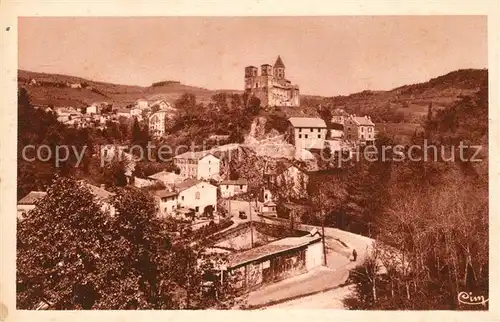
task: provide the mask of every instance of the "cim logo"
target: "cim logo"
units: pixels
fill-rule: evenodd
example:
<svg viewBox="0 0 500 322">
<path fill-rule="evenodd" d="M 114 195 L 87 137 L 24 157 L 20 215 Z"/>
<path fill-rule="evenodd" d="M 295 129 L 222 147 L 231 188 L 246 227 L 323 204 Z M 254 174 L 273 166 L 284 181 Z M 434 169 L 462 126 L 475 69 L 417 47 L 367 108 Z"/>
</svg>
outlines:
<svg viewBox="0 0 500 322">
<path fill-rule="evenodd" d="M 473 295 L 472 292 L 460 292 L 458 295 L 458 301 L 463 304 L 470 305 L 486 305 L 489 299 L 482 295 Z"/>
</svg>

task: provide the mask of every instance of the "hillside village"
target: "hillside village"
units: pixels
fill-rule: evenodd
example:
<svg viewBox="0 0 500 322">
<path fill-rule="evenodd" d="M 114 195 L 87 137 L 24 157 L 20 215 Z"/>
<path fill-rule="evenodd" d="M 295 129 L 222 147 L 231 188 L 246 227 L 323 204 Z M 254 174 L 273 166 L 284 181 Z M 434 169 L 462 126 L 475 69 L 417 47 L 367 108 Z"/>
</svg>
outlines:
<svg viewBox="0 0 500 322">
<path fill-rule="evenodd" d="M 424 175 L 432 171 L 441 173 L 443 178 L 468 180 L 468 175 L 455 175 L 460 169 L 445 169 L 444 165 L 339 162 L 343 157 L 351 160 L 370 146 L 415 142 L 427 138 L 441 143 L 450 142 L 474 127 L 475 138 L 487 143 L 487 129 L 468 122 L 471 116 L 484 117 L 484 94 L 487 70 L 457 71 L 422 84 L 404 86 L 387 92 L 364 92 L 342 97 L 316 97 L 299 94 L 299 86 L 286 80 L 284 59 L 278 56 L 274 65 L 246 66 L 242 74 L 246 85 L 240 90 L 214 92 L 169 81 L 160 81 L 147 88 L 107 84 L 58 75 L 44 75 L 23 71 L 19 72 L 19 120 L 32 119 L 30 124 L 20 123 L 20 151 L 29 144 L 49 142 L 90 146 L 80 167 L 72 167 L 76 161 L 68 157 L 65 167 L 56 170 L 49 162 L 31 163 L 19 162 L 22 169 L 18 185 L 18 219 L 21 229 L 20 242 L 27 242 L 30 227 L 48 231 L 41 223 L 47 214 L 78 212 L 81 208 L 68 200 L 81 197 L 82 207 L 93 207 L 105 217 L 129 220 L 128 226 L 148 227 L 147 221 L 175 247 L 192 248 L 196 259 L 188 272 L 192 283 L 176 280 L 175 296 L 188 298 L 184 308 L 215 307 L 229 298 L 239 308 L 257 308 L 355 283 L 349 272 L 379 251 L 375 242 L 385 245 L 383 256 L 398 257 L 400 240 L 395 237 L 398 228 L 387 223 L 389 208 L 399 214 L 413 214 L 413 219 L 426 209 L 408 209 L 408 203 L 398 203 L 403 197 L 402 192 L 428 186 L 433 179 Z M 146 147 L 147 142 L 178 147 L 196 141 L 197 148 L 170 153 L 167 161 L 160 160 L 156 149 L 154 161 L 142 158 L 130 146 Z M 57 297 L 42 299 L 29 293 L 23 300 L 23 305 L 45 309 L 64 307 L 65 302 Z M 463 165 L 483 180 L 488 167 Z M 446 128 L 449 117 L 458 119 L 463 131 Z M 467 264 L 483 270 L 483 257 Z M 387 271 L 399 265 L 386 260 Z M 464 270 L 461 259 L 454 268 Z M 463 103 L 475 108 L 460 110 Z M 421 198 L 437 198 L 430 192 Z M 199 288 L 191 291 L 193 280 Z M 104 159 L 105 167 L 97 166 Z M 134 215 L 143 216 L 135 222 Z"/>
</svg>

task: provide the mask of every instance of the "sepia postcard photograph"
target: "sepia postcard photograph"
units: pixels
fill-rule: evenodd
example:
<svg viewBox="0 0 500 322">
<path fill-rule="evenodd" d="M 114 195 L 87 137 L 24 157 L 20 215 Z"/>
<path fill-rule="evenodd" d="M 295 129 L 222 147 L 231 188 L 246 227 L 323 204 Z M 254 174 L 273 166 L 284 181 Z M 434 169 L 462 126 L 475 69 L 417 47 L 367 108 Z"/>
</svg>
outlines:
<svg viewBox="0 0 500 322">
<path fill-rule="evenodd" d="M 491 158 L 489 113 L 491 93 L 490 70 L 487 15 L 280 15 L 48 16 L 34 15 L 16 16 L 16 26 L 2 26 L 4 35 L 16 28 L 17 65 L 11 65 L 13 102 L 8 111 L 15 123 L 1 130 L 16 139 L 9 144 L 13 149 L 10 170 L 13 181 L 1 191 L 10 190 L 12 212 L 1 211 L 13 219 L 12 257 L 14 306 L 2 306 L 7 311 L 164 310 L 255 310 L 418 311 L 490 311 L 491 284 L 490 235 Z"/>
</svg>

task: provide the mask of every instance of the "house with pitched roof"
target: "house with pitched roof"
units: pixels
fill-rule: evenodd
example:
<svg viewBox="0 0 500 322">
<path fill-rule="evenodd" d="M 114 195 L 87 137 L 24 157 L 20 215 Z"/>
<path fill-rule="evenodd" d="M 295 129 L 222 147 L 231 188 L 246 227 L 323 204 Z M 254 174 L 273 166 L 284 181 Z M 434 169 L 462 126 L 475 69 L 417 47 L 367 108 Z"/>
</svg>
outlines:
<svg viewBox="0 0 500 322">
<path fill-rule="evenodd" d="M 156 106 L 158 106 L 159 110 L 172 111 L 176 111 L 176 110 L 172 105 L 172 104 L 164 100 L 157 100 L 150 105 L 151 110 L 152 109 Z"/>
<path fill-rule="evenodd" d="M 195 178 L 199 180 L 206 180 L 214 178 L 217 178 L 220 172 L 220 159 L 216 157 L 208 151 L 203 151 L 195 152 L 189 151 L 182 154 L 178 155 L 174 157 L 174 163 L 180 170 L 180 175 L 185 178 Z"/>
<path fill-rule="evenodd" d="M 96 202 L 100 205 L 102 210 L 106 213 L 110 214 L 111 216 L 115 215 L 115 211 L 116 211 L 112 203 L 112 198 L 115 194 L 106 190 L 104 185 L 101 184 L 99 187 L 86 182 L 82 181 L 83 183 L 90 191 L 94 196 Z"/>
<path fill-rule="evenodd" d="M 176 185 L 175 190 L 178 194 L 178 204 L 179 208 L 187 208 L 194 209 L 195 214 L 202 214 L 210 211 L 215 212 L 217 209 L 217 187 L 207 182 L 194 179 L 188 179 Z"/>
<path fill-rule="evenodd" d="M 23 220 L 26 216 L 30 210 L 34 209 L 36 207 L 36 203 L 44 197 L 46 196 L 46 192 L 40 191 L 32 191 L 18 201 L 17 206 L 17 216 L 18 220 Z"/>
<path fill-rule="evenodd" d="M 370 116 L 359 117 L 354 115 L 350 115 L 345 119 L 344 126 L 345 140 L 353 142 L 357 144 L 366 145 L 372 145 L 375 140 L 375 124 L 371 120 Z"/>
<path fill-rule="evenodd" d="M 171 189 L 167 188 L 159 191 L 154 191 L 154 196 L 156 204 L 158 215 L 162 217 L 167 216 L 171 216 L 188 220 L 191 214 L 195 216 L 215 212 L 217 208 L 217 187 L 210 184 L 211 183 L 190 178 L 174 185 Z"/>
<path fill-rule="evenodd" d="M 172 172 L 163 171 L 159 172 L 149 176 L 148 179 L 158 182 L 162 183 L 168 190 L 173 190 L 174 186 L 184 181 L 183 177 L 173 172 Z"/>
<path fill-rule="evenodd" d="M 239 194 L 246 193 L 248 190 L 248 183 L 246 179 L 239 179 L 237 180 L 224 180 L 220 182 L 219 186 L 221 193 L 221 197 L 224 198 L 228 198 Z"/>
<path fill-rule="evenodd" d="M 155 201 L 156 199 L 158 209 L 157 210 L 161 218 L 166 216 L 175 214 L 178 207 L 178 192 L 174 191 L 164 190 L 156 191 L 154 193 Z"/>
<path fill-rule="evenodd" d="M 298 149 L 308 149 L 306 150 L 314 149 L 321 150 L 324 148 L 324 144 L 327 134 L 327 126 L 324 120 L 320 118 L 306 117 L 292 117 L 288 119 L 289 125 L 287 137 L 288 142 L 294 145 Z"/>
</svg>

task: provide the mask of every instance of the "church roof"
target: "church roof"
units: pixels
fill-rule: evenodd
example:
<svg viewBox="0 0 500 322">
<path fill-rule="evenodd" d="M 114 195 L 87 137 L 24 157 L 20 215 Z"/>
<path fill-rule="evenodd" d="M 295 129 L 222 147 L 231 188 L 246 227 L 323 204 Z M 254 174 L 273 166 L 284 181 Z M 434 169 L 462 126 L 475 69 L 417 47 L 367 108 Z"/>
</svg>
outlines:
<svg viewBox="0 0 500 322">
<path fill-rule="evenodd" d="M 280 67 L 285 68 L 285 66 L 280 56 L 279 55 L 274 65 L 274 67 Z"/>
</svg>

